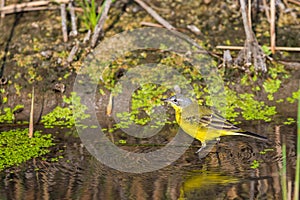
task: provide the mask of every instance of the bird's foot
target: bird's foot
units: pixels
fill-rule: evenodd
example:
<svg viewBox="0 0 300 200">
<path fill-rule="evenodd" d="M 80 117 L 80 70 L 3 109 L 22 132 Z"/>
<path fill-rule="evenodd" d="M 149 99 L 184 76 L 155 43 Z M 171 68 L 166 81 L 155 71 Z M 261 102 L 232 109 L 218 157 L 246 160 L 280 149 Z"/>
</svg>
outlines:
<svg viewBox="0 0 300 200">
<path fill-rule="evenodd" d="M 206 156 L 210 153 L 212 148 L 213 148 L 215 144 L 219 142 L 220 140 L 218 137 L 216 140 L 210 141 L 207 143 L 203 142 L 202 145 L 203 146 L 194 153 L 198 154 L 199 158 L 202 158 Z"/>
</svg>

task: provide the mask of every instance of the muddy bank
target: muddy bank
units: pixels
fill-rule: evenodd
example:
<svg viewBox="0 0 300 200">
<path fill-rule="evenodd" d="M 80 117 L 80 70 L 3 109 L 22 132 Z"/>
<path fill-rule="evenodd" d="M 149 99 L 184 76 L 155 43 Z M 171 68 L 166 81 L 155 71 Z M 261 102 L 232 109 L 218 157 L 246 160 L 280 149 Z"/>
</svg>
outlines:
<svg viewBox="0 0 300 200">
<path fill-rule="evenodd" d="M 15 108 L 18 104 L 24 107 L 14 111 L 14 124 L 18 121 L 28 121 L 30 109 L 32 87 L 35 87 L 35 109 L 34 116 L 35 122 L 39 122 L 40 118 L 58 106 L 64 107 L 63 96 L 70 96 L 77 71 L 86 56 L 85 46 L 81 46 L 77 56 L 71 63 L 67 63 L 67 58 L 76 41 L 82 41 L 86 32 L 80 32 L 76 38 L 70 37 L 67 43 L 62 42 L 60 15 L 59 10 L 49 11 L 30 12 L 6 16 L 0 27 L 0 41 L 2 76 L 0 107 L 2 111 L 6 108 Z M 182 32 L 193 38 L 208 49 L 215 51 L 221 55 L 221 51 L 214 49 L 216 45 L 222 44 L 243 45 L 245 37 L 238 5 L 234 2 L 228 3 L 216 1 L 202 1 L 184 3 L 180 1 L 156 1 L 151 3 L 158 13 L 169 21 Z M 140 27 L 143 21 L 156 23 L 146 12 L 137 5 L 126 1 L 122 1 L 116 4 L 111 8 L 110 13 L 105 29 L 104 37 L 108 37 L 120 32 Z M 278 37 L 278 44 L 282 46 L 292 44 L 299 47 L 299 32 L 294 19 L 287 13 L 280 13 Z M 292 78 L 286 79 L 279 90 L 275 95 L 276 99 L 284 99 L 298 88 L 299 72 L 294 70 Z M 263 12 L 256 12 L 255 17 L 259 16 L 261 20 L 253 21 L 260 43 L 267 43 L 269 38 L 268 34 L 263 34 L 269 29 Z M 278 112 L 291 116 L 296 116 L 296 105 L 284 101 L 277 106 Z M 98 101 L 100 110 L 99 115 L 105 115 L 109 92 Z M 278 52 L 275 57 L 294 60 L 299 58 L 295 53 Z M 186 27 L 191 24 L 196 26 L 201 30 L 201 34 L 195 35 Z M 255 93 L 260 101 L 267 100 L 266 95 L 259 93 Z M 247 91 L 241 86 L 236 86 L 237 91 Z M 292 10 L 297 13 L 299 8 Z M 269 102 L 271 106 L 275 102 Z"/>
</svg>

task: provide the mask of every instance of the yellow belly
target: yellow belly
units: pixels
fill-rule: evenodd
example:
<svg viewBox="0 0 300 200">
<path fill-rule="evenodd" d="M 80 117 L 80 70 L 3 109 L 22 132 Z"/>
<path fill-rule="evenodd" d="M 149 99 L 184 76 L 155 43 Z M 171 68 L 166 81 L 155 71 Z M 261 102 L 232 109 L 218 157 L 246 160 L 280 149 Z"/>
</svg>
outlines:
<svg viewBox="0 0 300 200">
<path fill-rule="evenodd" d="M 210 140 L 214 140 L 214 139 L 218 138 L 223 135 L 222 132 L 223 132 L 222 130 L 218 130 L 209 128 L 201 127 L 200 125 L 196 126 L 192 125 L 188 123 L 181 122 L 180 124 L 179 122 L 180 127 L 188 134 L 194 138 L 195 138 L 203 142 L 206 141 Z"/>
</svg>

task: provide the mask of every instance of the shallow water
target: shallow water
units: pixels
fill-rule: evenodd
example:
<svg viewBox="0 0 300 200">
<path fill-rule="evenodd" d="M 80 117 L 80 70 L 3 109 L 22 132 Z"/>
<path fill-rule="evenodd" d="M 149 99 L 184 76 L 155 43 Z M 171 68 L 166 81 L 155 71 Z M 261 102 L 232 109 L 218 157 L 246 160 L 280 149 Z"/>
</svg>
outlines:
<svg viewBox="0 0 300 200">
<path fill-rule="evenodd" d="M 296 126 L 281 126 L 276 136 L 274 125 L 268 124 L 261 124 L 247 127 L 252 131 L 259 131 L 268 137 L 272 142 L 267 144 L 250 138 L 238 137 L 231 137 L 223 138 L 219 144 L 205 158 L 199 159 L 195 152 L 200 144 L 196 140 L 191 146 L 178 160 L 166 167 L 153 172 L 137 174 L 121 172 L 110 168 L 96 160 L 82 145 L 80 139 L 70 135 L 61 133 L 56 136 L 61 143 L 53 149 L 51 157 L 57 157 L 58 161 L 52 162 L 43 160 L 39 158 L 30 161 L 18 168 L 8 170 L 1 172 L 0 191 L 0 199 L 102 199 L 282 199 L 282 191 L 280 173 L 282 166 L 280 137 L 286 138 L 287 144 L 288 161 L 287 168 L 288 173 L 287 180 L 293 181 L 295 166 L 295 152 Z M 260 163 L 256 169 L 252 169 L 251 165 L 255 159 Z M 130 148 L 136 150 L 139 146 Z M 263 149 L 267 152 L 262 153 Z"/>
<path fill-rule="evenodd" d="M 34 159 L 18 167 L 5 170 L 0 173 L 0 199 L 80 199 L 84 200 L 97 199 L 210 199 L 282 199 L 281 173 L 282 167 L 281 150 L 281 140 L 285 139 L 287 146 L 287 180 L 292 184 L 295 170 L 296 126 L 279 126 L 269 123 L 243 124 L 242 128 L 268 136 L 271 142 L 267 144 L 250 138 L 238 137 L 231 137 L 223 138 L 219 144 L 204 158 L 199 159 L 195 152 L 199 147 L 200 143 L 195 141 L 189 149 L 177 160 L 168 166 L 159 170 L 147 173 L 136 174 L 121 172 L 110 168 L 95 159 L 82 145 L 75 131 L 70 135 L 63 131 L 55 135 L 59 145 L 53 148 L 51 154 L 47 156 L 46 161 L 41 158 Z M 54 13 L 41 18 L 41 12 L 33 14 L 23 14 L 21 20 L 14 22 L 14 16 L 7 16 L 1 29 L 5 34 L 0 35 L 0 41 L 7 41 L 10 35 L 14 36 L 9 44 L 11 52 L 20 63 L 25 54 L 33 55 L 37 66 L 41 65 L 38 61 L 45 59 L 39 57 L 40 51 L 50 50 L 56 52 L 62 52 L 67 51 L 59 39 L 61 34 L 60 22 Z M 203 30 L 205 38 L 210 38 L 209 46 L 223 44 L 228 41 L 232 44 L 243 45 L 244 35 L 239 15 L 230 20 L 226 19 L 230 24 L 220 30 L 220 25 L 225 24 L 218 19 L 226 20 L 222 15 L 207 12 L 208 5 L 200 7 L 196 5 L 190 9 L 181 9 L 171 13 L 179 16 L 173 16 L 176 22 L 164 15 L 178 27 L 184 27 L 183 31 L 189 33 L 185 28 L 187 24 L 194 24 Z M 39 74 L 50 74 L 40 86 L 42 91 L 47 91 L 45 110 L 57 105 L 57 96 L 61 97 L 61 93 L 54 93 L 52 88 L 63 72 L 56 64 L 57 57 L 53 56 L 52 62 L 42 62 L 43 68 L 37 68 Z M 294 31 L 295 26 L 286 26 L 285 29 L 279 29 L 277 46 L 299 46 L 299 31 Z M 25 114 L 18 118 L 28 120 L 30 104 L 30 99 L 25 97 L 31 92 L 31 87 L 25 87 L 22 91 L 24 98 L 16 97 L 11 103 L 12 107 L 20 100 L 28 101 L 21 103 L 25 105 Z M 15 65 L 13 61 L 8 60 L 5 75 L 9 77 L 21 71 L 27 77 L 27 68 L 32 66 L 32 62 L 24 64 L 26 68 Z M 115 29 L 128 30 L 122 27 L 128 24 L 132 27 L 133 20 L 130 14 L 126 14 L 115 25 Z M 278 110 L 289 116 L 295 116 L 296 107 L 288 106 L 279 106 Z M 122 148 L 134 151 L 146 151 L 140 145 L 144 144 L 135 140 L 131 142 L 137 142 L 137 147 L 122 145 Z M 290 91 L 296 91 L 286 86 L 277 95 L 285 97 L 290 95 Z M 38 50 L 28 50 L 24 52 L 24 46 L 31 46 L 37 37 Z M 21 76 L 13 82 L 22 85 L 26 85 L 28 81 Z M 139 21 L 144 21 L 133 13 L 134 18 L 139 19 L 135 23 L 140 27 Z M 250 168 L 256 160 L 259 164 L 256 169 Z M 11 95 L 17 96 L 14 91 L 13 85 L 11 85 Z M 158 138 L 156 143 L 151 142 L 152 146 L 161 144 Z M 213 3 L 209 6 L 217 6 L 218 10 L 223 7 Z M 21 24 L 16 27 L 14 34 L 12 24 Z M 269 37 L 265 37 L 266 42 L 260 42 L 263 44 L 269 42 Z M 59 161 L 50 161 L 55 157 Z M 290 39 L 285 39 L 288 32 Z M 128 18 L 130 23 L 123 22 Z M 198 4 L 197 0 L 190 3 Z M 228 16 L 234 16 L 230 11 Z M 191 18 L 183 15 L 193 15 Z M 193 11 L 198 7 L 200 11 Z M 296 52 L 294 57 L 299 58 Z M 4 50 L 5 44 L 0 48 Z M 69 79 L 64 82 L 69 84 Z M 296 85 L 298 86 L 298 75 Z M 199 13 L 198 16 L 192 13 Z M 166 130 L 165 134 L 169 134 Z"/>
</svg>

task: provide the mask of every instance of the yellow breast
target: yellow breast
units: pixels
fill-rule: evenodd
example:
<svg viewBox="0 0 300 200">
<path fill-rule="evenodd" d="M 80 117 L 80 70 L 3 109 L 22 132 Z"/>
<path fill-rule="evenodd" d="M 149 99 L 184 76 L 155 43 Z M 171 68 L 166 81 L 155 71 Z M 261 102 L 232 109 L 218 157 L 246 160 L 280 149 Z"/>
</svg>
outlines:
<svg viewBox="0 0 300 200">
<path fill-rule="evenodd" d="M 183 114 L 182 111 L 182 110 L 178 108 L 175 108 L 176 116 L 176 120 L 180 127 L 188 134 L 194 138 L 195 138 L 201 141 L 202 142 L 204 142 L 208 140 L 213 140 L 221 136 L 222 135 L 222 130 L 218 130 L 210 128 L 207 128 L 204 124 L 192 122 L 189 120 L 187 120 L 186 116 L 189 116 L 190 118 L 191 114 L 187 109 Z M 193 113 L 192 115 L 201 115 L 200 112 L 198 113 Z M 198 110 L 192 110 L 194 111 L 189 111 L 191 112 L 195 112 Z"/>
</svg>

